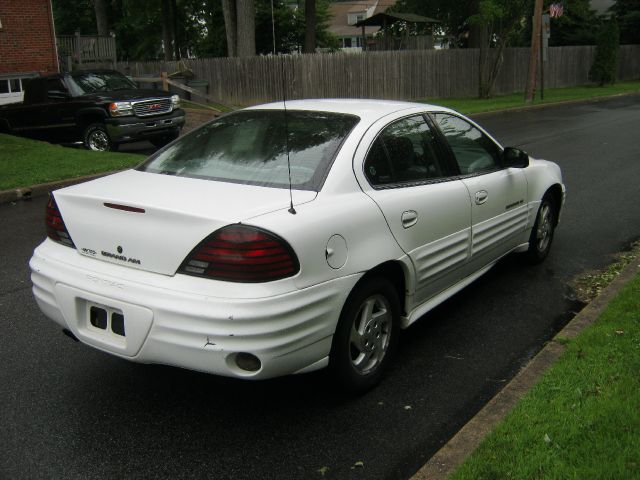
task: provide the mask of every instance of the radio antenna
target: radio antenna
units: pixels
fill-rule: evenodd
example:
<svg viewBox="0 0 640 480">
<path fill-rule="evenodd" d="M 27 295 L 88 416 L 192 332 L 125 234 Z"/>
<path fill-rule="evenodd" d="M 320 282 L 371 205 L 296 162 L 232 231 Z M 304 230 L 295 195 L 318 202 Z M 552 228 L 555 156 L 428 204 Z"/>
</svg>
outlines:
<svg viewBox="0 0 640 480">
<path fill-rule="evenodd" d="M 288 212 L 295 215 L 297 213 L 295 209 L 293 204 L 292 193 L 291 170 L 290 158 L 289 139 L 288 124 L 286 102 L 286 75 L 284 55 L 283 55 L 281 64 L 282 70 L 282 90 L 284 113 L 285 141 L 286 154 L 287 158 L 288 174 L 289 185 L 290 203 L 290 207 L 288 210 Z"/>
</svg>

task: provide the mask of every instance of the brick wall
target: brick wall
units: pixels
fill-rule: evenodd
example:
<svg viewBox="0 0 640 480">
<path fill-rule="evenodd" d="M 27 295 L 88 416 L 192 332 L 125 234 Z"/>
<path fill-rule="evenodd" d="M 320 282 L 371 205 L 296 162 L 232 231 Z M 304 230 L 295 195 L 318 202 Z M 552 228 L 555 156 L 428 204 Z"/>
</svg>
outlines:
<svg viewBox="0 0 640 480">
<path fill-rule="evenodd" d="M 51 11 L 51 0 L 0 0 L 0 21 L 2 25 L 0 29 L 0 74 L 15 73 L 38 72 L 42 74 L 58 72 L 58 68 L 55 47 L 55 36 Z"/>
</svg>

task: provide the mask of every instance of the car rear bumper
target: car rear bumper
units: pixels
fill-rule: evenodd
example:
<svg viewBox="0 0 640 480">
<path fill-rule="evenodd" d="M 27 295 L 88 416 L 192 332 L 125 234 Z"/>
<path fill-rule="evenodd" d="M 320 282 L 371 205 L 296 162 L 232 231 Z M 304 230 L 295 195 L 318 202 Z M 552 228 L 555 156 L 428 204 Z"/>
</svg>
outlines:
<svg viewBox="0 0 640 480">
<path fill-rule="evenodd" d="M 141 118 L 133 116 L 110 118 L 105 121 L 106 127 L 112 142 L 119 143 L 146 139 L 150 137 L 158 137 L 164 135 L 178 134 L 184 125 L 185 121 L 185 112 L 181 108 L 169 114 Z"/>
<path fill-rule="evenodd" d="M 246 299 L 215 298 L 212 294 L 209 281 L 202 278 L 201 291 L 195 292 L 180 291 L 184 275 L 170 277 L 146 272 L 137 272 L 137 281 L 130 281 L 126 275 L 131 269 L 82 256 L 75 250 L 47 240 L 36 249 L 30 263 L 34 297 L 44 314 L 72 333 L 82 342 L 101 350 L 135 362 L 165 364 L 232 377 L 262 379 L 326 367 L 333 336 L 341 309 L 349 292 L 361 276 L 357 275 L 337 279 L 304 289 L 262 298 Z M 109 319 L 114 314 L 123 315 L 125 336 L 115 334 L 110 325 L 103 329 L 95 327 L 90 321 L 91 307 L 105 310 Z M 239 352 L 249 353 L 259 358 L 261 365 L 259 370 L 252 372 L 241 369 L 235 361 Z M 139 282 L 140 274 L 155 278 L 150 282 Z M 188 278 L 188 285 L 193 287 L 193 278 Z M 164 287 L 158 285 L 159 277 Z"/>
</svg>

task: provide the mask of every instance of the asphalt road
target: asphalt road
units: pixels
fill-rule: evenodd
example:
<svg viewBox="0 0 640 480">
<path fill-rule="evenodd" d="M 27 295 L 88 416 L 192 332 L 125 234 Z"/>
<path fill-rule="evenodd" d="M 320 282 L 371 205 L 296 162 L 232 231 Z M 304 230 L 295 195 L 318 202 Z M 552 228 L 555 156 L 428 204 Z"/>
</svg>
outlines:
<svg viewBox="0 0 640 480">
<path fill-rule="evenodd" d="M 524 112 L 487 115 L 478 118 L 505 145 L 518 145 L 533 155 L 554 160 L 563 167 L 569 199 L 549 259 L 538 267 L 525 266 L 515 255 L 503 260 L 488 274 L 421 320 L 403 335 L 397 360 L 383 384 L 361 398 L 350 398 L 334 390 L 324 372 L 257 383 L 243 382 L 162 366 L 132 364 L 71 341 L 40 313 L 31 294 L 27 262 L 33 249 L 44 237 L 43 216 L 44 198 L 0 207 L 0 479 L 186 478 L 250 479 L 383 479 L 408 478 L 512 377 L 571 316 L 577 307 L 567 283 L 575 274 L 607 264 L 612 255 L 640 236 L 640 101 L 640 95 L 583 105 L 569 105 Z"/>
</svg>

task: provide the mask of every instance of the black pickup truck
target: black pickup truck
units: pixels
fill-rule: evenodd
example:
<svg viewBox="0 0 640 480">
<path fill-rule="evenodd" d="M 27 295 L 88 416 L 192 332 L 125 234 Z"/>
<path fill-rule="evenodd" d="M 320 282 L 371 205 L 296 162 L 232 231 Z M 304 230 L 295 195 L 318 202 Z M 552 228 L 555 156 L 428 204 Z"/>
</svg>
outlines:
<svg viewBox="0 0 640 480">
<path fill-rule="evenodd" d="M 119 72 L 108 70 L 92 70 L 33 78 L 25 84 L 24 103 L 0 107 L 0 132 L 23 136 L 58 143 L 81 142 L 89 149 L 99 151 L 116 150 L 121 143 L 146 139 L 159 147 L 178 137 L 185 120 L 185 113 L 180 107 L 180 97 L 163 91 L 138 89 L 135 84 Z"/>
</svg>

